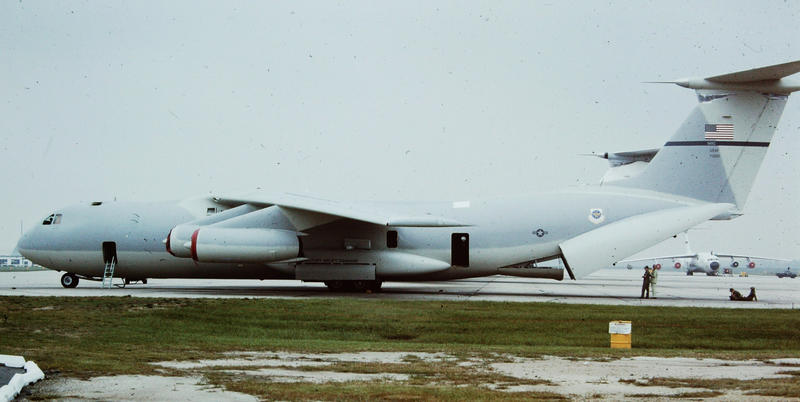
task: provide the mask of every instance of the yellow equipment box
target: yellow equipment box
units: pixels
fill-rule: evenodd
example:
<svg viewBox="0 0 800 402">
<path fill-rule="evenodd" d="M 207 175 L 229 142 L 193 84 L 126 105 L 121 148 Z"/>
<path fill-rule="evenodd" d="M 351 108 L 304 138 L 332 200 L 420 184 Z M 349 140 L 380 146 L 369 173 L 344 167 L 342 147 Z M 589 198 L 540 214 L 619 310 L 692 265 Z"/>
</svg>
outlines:
<svg viewBox="0 0 800 402">
<path fill-rule="evenodd" d="M 622 348 L 631 349 L 631 338 L 632 326 L 631 321 L 609 321 L 610 345 L 611 348 Z"/>
</svg>

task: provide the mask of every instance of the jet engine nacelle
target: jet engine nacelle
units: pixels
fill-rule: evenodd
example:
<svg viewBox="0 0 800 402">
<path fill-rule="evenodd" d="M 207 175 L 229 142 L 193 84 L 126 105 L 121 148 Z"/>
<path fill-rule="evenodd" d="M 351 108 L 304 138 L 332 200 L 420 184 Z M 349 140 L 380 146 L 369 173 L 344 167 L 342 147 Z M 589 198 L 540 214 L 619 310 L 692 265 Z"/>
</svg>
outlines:
<svg viewBox="0 0 800 402">
<path fill-rule="evenodd" d="M 300 242 L 296 232 L 276 229 L 244 228 L 225 228 L 201 227 L 193 232 L 189 247 L 191 256 L 195 261 L 202 262 L 265 263 L 292 259 L 300 256 Z"/>
<path fill-rule="evenodd" d="M 169 233 L 165 241 L 166 250 L 175 257 L 188 258 L 192 256 L 189 244 L 192 236 L 195 232 L 199 228 L 228 220 L 232 220 L 243 215 L 248 215 L 253 216 L 252 212 L 257 210 L 257 207 L 249 204 L 245 204 L 197 220 L 192 222 L 179 225 L 173 228 Z"/>
<path fill-rule="evenodd" d="M 169 233 L 166 240 L 166 250 L 175 257 L 188 258 L 192 257 L 190 248 L 183 246 L 189 242 L 190 242 L 193 234 L 200 226 L 198 225 L 190 225 L 186 224 L 174 227 Z"/>
</svg>

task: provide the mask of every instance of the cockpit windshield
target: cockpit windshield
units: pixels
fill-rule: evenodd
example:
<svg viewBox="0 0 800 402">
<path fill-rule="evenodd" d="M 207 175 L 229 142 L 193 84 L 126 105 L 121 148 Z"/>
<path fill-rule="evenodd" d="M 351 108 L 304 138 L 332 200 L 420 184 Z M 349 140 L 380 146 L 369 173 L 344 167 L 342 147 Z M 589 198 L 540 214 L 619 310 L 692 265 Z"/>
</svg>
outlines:
<svg viewBox="0 0 800 402">
<path fill-rule="evenodd" d="M 45 218 L 42 224 L 45 225 L 51 225 L 60 224 L 62 219 L 62 214 L 52 214 Z"/>
</svg>

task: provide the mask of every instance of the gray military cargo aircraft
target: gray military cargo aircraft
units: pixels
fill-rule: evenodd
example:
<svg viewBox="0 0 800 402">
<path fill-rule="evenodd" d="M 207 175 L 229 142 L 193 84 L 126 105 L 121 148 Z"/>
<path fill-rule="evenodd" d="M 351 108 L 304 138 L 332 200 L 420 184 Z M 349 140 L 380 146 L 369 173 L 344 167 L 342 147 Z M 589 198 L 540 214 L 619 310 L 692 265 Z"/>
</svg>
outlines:
<svg viewBox="0 0 800 402">
<path fill-rule="evenodd" d="M 708 276 L 715 276 L 721 274 L 734 274 L 734 270 L 742 266 L 752 271 L 756 267 L 757 262 L 771 265 L 791 261 L 786 259 L 739 254 L 727 254 L 711 251 L 693 252 L 688 239 L 688 233 L 684 233 L 684 244 L 686 252 L 682 254 L 623 260 L 617 263 L 625 265 L 627 269 L 634 269 L 634 263 L 640 266 L 642 262 L 646 262 L 656 269 L 661 269 L 662 265 L 665 267 L 670 266 L 677 270 L 683 269 L 690 277 L 695 273 L 704 273 Z M 727 261 L 728 267 L 723 267 Z M 738 273 L 748 273 L 742 270 Z M 772 275 L 773 271 L 767 274 Z"/>
<path fill-rule="evenodd" d="M 19 252 L 34 262 L 54 270 L 65 271 L 60 284 L 75 288 L 80 278 L 98 280 L 118 277 L 128 282 L 156 278 L 219 278 L 292 279 L 323 282 L 332 290 L 376 290 L 387 280 L 416 281 L 446 280 L 499 274 L 562 279 L 565 273 L 574 280 L 616 262 L 708 220 L 730 220 L 740 215 L 790 93 L 800 90 L 800 85 L 783 79 L 800 71 L 799 61 L 700 79 L 685 79 L 669 82 L 697 91 L 699 102 L 679 129 L 660 149 L 606 154 L 613 167 L 598 186 L 519 196 L 421 203 L 342 202 L 291 194 L 257 193 L 152 203 L 98 202 L 56 210 L 19 240 Z"/>
</svg>

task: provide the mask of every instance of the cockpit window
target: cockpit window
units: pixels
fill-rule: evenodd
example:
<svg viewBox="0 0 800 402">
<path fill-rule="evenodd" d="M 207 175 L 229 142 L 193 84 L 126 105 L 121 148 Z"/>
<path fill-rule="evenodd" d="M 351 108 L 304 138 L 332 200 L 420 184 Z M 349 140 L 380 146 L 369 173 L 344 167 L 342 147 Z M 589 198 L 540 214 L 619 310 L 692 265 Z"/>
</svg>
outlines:
<svg viewBox="0 0 800 402">
<path fill-rule="evenodd" d="M 62 218 L 62 214 L 52 214 L 45 218 L 42 224 L 44 225 L 59 224 L 61 223 Z"/>
</svg>

